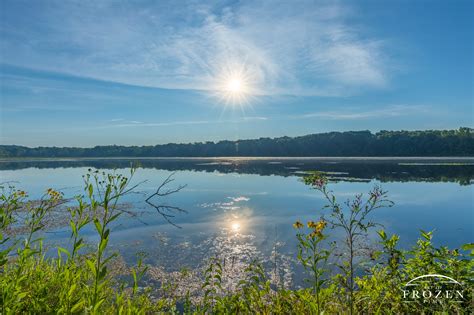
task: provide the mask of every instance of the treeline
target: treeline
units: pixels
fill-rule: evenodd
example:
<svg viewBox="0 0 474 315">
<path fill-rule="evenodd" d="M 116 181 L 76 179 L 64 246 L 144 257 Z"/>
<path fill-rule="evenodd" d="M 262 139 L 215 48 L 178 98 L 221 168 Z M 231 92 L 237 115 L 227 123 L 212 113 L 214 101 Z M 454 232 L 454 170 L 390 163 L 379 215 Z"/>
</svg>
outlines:
<svg viewBox="0 0 474 315">
<path fill-rule="evenodd" d="M 381 131 L 374 134 L 368 131 L 333 132 L 294 137 L 264 138 L 246 140 L 192 143 L 186 144 L 167 144 L 151 146 L 121 146 L 113 145 L 88 148 L 64 147 L 40 147 L 34 148 L 12 145 L 0 145 L 0 157 L 205 157 L 228 156 L 286 156 L 290 157 L 319 156 L 438 156 L 474 156 L 474 129 L 464 127 L 457 130 L 396 131 Z"/>
</svg>

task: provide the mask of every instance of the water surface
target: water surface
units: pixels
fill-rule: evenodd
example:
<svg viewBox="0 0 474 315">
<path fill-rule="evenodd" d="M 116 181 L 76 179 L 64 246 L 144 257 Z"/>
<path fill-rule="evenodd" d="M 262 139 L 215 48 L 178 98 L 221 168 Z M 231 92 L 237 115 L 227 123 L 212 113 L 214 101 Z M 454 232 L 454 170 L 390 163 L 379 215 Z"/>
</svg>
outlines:
<svg viewBox="0 0 474 315">
<path fill-rule="evenodd" d="M 287 158 L 246 159 L 242 158 L 216 158 L 212 159 L 84 159 L 0 160 L 0 182 L 13 181 L 19 187 L 29 192 L 33 199 L 40 196 L 49 187 L 62 190 L 68 197 L 82 192 L 82 176 L 90 168 L 128 172 L 131 163 L 140 165 L 133 182 L 146 181 L 137 188 L 138 193 L 127 196 L 124 200 L 134 212 L 139 213 L 138 217 L 123 216 L 113 230 L 111 246 L 121 253 L 127 263 L 133 263 L 137 252 L 146 252 L 148 262 L 170 272 L 186 267 L 192 270 L 202 268 L 213 255 L 226 260 L 233 276 L 237 277 L 247 262 L 253 259 L 263 261 L 275 280 L 288 285 L 301 282 L 301 269 L 295 265 L 296 249 L 295 232 L 291 225 L 297 220 L 316 220 L 324 213 L 321 209 L 324 203 L 321 195 L 303 184 L 300 178 L 310 170 L 324 171 L 331 179 L 330 185 L 339 199 L 344 200 L 380 184 L 388 193 L 395 206 L 375 212 L 372 219 L 382 224 L 388 233 L 398 233 L 401 237 L 400 246 L 408 247 L 415 242 L 420 229 L 435 232 L 435 243 L 455 247 L 474 240 L 473 231 L 474 160 L 467 158 L 456 159 L 422 158 L 401 159 L 327 158 Z M 175 172 L 173 186 L 185 184 L 185 189 L 161 201 L 187 210 L 187 213 L 176 213 L 172 220 L 179 228 L 171 225 L 144 201 L 171 172 Z M 65 227 L 56 227 L 46 235 L 51 243 L 64 244 L 70 235 Z M 90 241 L 95 241 L 93 229 L 85 229 Z M 376 242 L 375 236 L 371 235 L 367 242 Z M 334 238 L 338 238 L 338 231 L 333 231 Z"/>
</svg>

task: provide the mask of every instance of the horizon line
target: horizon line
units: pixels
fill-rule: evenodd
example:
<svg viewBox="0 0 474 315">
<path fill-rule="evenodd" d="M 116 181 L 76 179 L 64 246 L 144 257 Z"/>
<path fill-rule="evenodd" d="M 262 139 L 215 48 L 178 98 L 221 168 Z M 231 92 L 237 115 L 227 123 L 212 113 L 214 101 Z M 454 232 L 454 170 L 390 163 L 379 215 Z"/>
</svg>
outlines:
<svg viewBox="0 0 474 315">
<path fill-rule="evenodd" d="M 204 141 L 184 142 L 171 142 L 159 144 L 141 145 L 130 145 L 108 144 L 100 144 L 92 146 L 87 147 L 71 146 L 51 146 L 43 145 L 34 147 L 25 145 L 17 144 L 1 144 L 0 142 L 0 147 L 14 146 L 18 147 L 22 147 L 31 149 L 44 148 L 68 148 L 91 149 L 99 147 L 111 147 L 115 146 L 120 147 L 148 147 L 168 145 L 179 145 L 202 144 L 210 143 L 217 144 L 221 142 L 229 142 L 248 141 L 264 139 L 271 139 L 271 140 L 283 138 L 295 138 L 308 136 L 315 135 L 320 135 L 334 133 L 355 133 L 368 132 L 373 135 L 382 132 L 411 132 L 444 131 L 458 131 L 462 129 L 468 129 L 472 132 L 474 132 L 474 127 L 459 126 L 461 127 L 450 129 L 415 129 L 411 130 L 409 129 L 391 130 L 381 129 L 377 131 L 373 131 L 368 129 L 361 130 L 339 131 L 331 131 L 315 133 L 310 133 L 302 135 L 292 136 L 262 137 L 256 138 L 251 138 L 232 140 L 225 139 L 223 140 L 216 140 L 212 141 L 208 140 Z"/>
</svg>

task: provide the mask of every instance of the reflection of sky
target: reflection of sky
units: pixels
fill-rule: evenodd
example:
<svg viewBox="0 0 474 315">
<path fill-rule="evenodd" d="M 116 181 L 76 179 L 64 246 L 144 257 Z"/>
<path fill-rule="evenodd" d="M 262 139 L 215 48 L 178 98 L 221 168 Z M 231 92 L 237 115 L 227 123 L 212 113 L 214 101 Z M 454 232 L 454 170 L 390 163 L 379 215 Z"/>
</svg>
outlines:
<svg viewBox="0 0 474 315">
<path fill-rule="evenodd" d="M 278 269 L 277 274 L 287 280 L 291 278 L 289 267 L 296 255 L 296 245 L 295 232 L 291 225 L 297 220 L 306 221 L 320 217 L 323 200 L 320 195 L 303 184 L 295 177 L 226 174 L 184 171 L 176 172 L 174 184 L 187 184 L 186 188 L 162 201 L 188 210 L 188 214 L 177 214 L 173 222 L 183 228 L 179 229 L 166 223 L 155 211 L 144 203 L 144 194 L 151 194 L 170 172 L 156 169 L 139 169 L 133 182 L 148 180 L 137 189 L 141 193 L 127 196 L 124 201 L 133 203 L 138 211 L 144 211 L 140 221 L 123 217 L 114 229 L 112 239 L 113 246 L 121 251 L 127 259 L 133 260 L 137 251 L 148 251 L 150 261 L 176 270 L 184 266 L 195 268 L 200 267 L 213 255 L 226 259 L 229 274 L 238 274 L 246 263 L 255 258 L 263 259 L 269 270 Z M 435 230 L 435 243 L 455 247 L 473 240 L 473 185 L 461 186 L 454 183 L 392 182 L 383 184 L 384 189 L 389 191 L 389 195 L 396 204 L 393 208 L 376 210 L 373 219 L 383 224 L 388 232 L 401 234 L 401 245 L 413 244 L 420 229 Z M 0 172 L 1 181 L 16 181 L 19 188 L 29 191 L 32 197 L 37 197 L 53 182 L 55 188 L 62 188 L 67 196 L 81 193 L 82 176 L 88 168 L 71 168 L 41 169 L 30 168 L 20 170 Z M 367 192 L 375 182 L 366 183 L 340 182 L 331 186 L 334 192 L 342 201 L 359 192 Z M 68 237 L 69 233 L 51 234 L 58 239 Z"/>
</svg>

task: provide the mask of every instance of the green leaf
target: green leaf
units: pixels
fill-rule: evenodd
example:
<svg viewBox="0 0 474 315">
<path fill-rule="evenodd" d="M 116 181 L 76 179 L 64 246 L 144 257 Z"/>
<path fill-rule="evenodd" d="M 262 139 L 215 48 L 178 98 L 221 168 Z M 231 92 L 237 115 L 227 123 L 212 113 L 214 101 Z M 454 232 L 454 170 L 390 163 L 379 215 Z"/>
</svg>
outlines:
<svg viewBox="0 0 474 315">
<path fill-rule="evenodd" d="M 106 222 L 108 223 L 112 222 L 118 218 L 121 214 L 120 212 L 116 214 L 109 218 L 110 219 Z"/>
<path fill-rule="evenodd" d="M 26 297 L 27 296 L 27 292 L 22 292 L 17 295 L 17 299 L 20 300 Z"/>
<path fill-rule="evenodd" d="M 102 299 L 100 299 L 94 307 L 94 310 L 96 313 L 105 300 L 103 297 Z"/>
<path fill-rule="evenodd" d="M 431 239 L 432 232 L 427 232 L 423 230 L 420 230 L 421 236 L 427 240 L 430 241 Z"/>
<path fill-rule="evenodd" d="M 107 272 L 107 266 L 103 266 L 99 274 L 99 279 L 101 279 L 101 280 L 106 276 Z"/>
<path fill-rule="evenodd" d="M 93 261 L 89 260 L 86 260 L 86 263 L 87 265 L 94 275 L 95 277 L 96 273 L 96 269 Z"/>
<path fill-rule="evenodd" d="M 103 265 L 107 264 L 110 260 L 118 255 L 117 253 L 114 253 L 112 254 L 107 258 L 103 261 Z"/>
<path fill-rule="evenodd" d="M 89 198 L 90 197 L 92 197 L 93 193 L 93 188 L 92 184 L 89 184 L 88 189 Z"/>
<path fill-rule="evenodd" d="M 83 306 L 84 302 L 84 300 L 80 300 L 79 302 L 74 305 L 71 309 L 72 314 L 73 313 L 77 311 Z"/>
<path fill-rule="evenodd" d="M 468 243 L 461 246 L 462 251 L 463 250 L 467 250 L 466 251 L 470 250 L 474 250 L 474 243 Z"/>
<path fill-rule="evenodd" d="M 83 241 L 83 239 L 81 238 L 74 244 L 74 248 L 76 251 L 84 246 Z"/>
<path fill-rule="evenodd" d="M 77 235 L 77 230 L 76 225 L 73 220 L 70 220 L 70 224 L 72 231 L 74 235 Z"/>
<path fill-rule="evenodd" d="M 136 272 L 133 268 L 132 272 L 134 283 L 135 285 L 137 282 L 137 277 Z"/>
<path fill-rule="evenodd" d="M 104 252 L 104 251 L 107 246 L 108 242 L 108 238 L 105 238 L 101 240 L 99 246 L 99 252 Z"/>
<path fill-rule="evenodd" d="M 77 286 L 77 284 L 73 283 L 70 288 L 68 292 L 68 296 L 71 297 L 75 290 Z"/>
<path fill-rule="evenodd" d="M 64 248 L 60 247 L 58 247 L 58 255 L 60 255 L 60 253 L 65 253 L 69 258 L 70 256 L 70 254 L 68 250 Z"/>
<path fill-rule="evenodd" d="M 383 230 L 381 230 L 377 232 L 378 234 L 382 239 L 382 240 L 386 240 L 387 238 L 386 232 Z"/>
<path fill-rule="evenodd" d="M 101 234 L 102 234 L 102 226 L 100 224 L 99 220 L 96 218 L 94 218 L 94 224 L 98 233 Z"/>
</svg>

